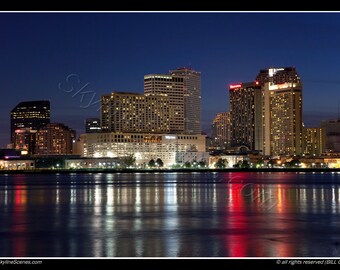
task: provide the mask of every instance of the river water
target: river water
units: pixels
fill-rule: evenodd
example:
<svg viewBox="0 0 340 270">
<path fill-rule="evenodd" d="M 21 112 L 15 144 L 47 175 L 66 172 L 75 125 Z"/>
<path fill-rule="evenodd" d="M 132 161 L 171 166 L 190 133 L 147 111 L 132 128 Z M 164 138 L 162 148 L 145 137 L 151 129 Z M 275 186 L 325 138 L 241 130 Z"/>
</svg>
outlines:
<svg viewBox="0 0 340 270">
<path fill-rule="evenodd" d="M 0 257 L 326 257 L 340 257 L 340 174 L 336 173 L 253 172 L 179 173 L 97 173 L 0 175 Z"/>
</svg>

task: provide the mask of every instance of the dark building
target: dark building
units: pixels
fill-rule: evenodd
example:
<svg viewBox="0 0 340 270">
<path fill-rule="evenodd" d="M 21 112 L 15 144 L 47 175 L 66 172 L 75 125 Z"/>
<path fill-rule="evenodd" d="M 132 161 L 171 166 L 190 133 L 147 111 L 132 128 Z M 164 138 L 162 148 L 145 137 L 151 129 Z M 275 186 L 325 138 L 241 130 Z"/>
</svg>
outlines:
<svg viewBox="0 0 340 270">
<path fill-rule="evenodd" d="M 324 130 L 325 142 L 325 151 L 328 152 L 335 152 L 339 153 L 340 151 L 340 119 L 336 120 L 334 120 L 322 121 L 321 126 Z"/>
<path fill-rule="evenodd" d="M 263 108 L 261 85 L 257 82 L 245 83 L 233 84 L 229 86 L 230 100 L 230 147 L 238 147 L 245 146 L 252 150 L 258 150 L 262 149 L 262 106 Z"/>
<path fill-rule="evenodd" d="M 45 100 L 38 101 L 32 101 L 20 102 L 11 112 L 11 129 L 10 131 L 11 141 L 14 145 L 15 139 L 15 130 L 25 128 L 30 128 L 33 130 L 38 130 L 43 127 L 50 123 L 50 102 Z"/>
<path fill-rule="evenodd" d="M 101 131 L 100 120 L 99 118 L 87 118 L 85 122 L 85 129 L 86 133 L 97 133 Z"/>
<path fill-rule="evenodd" d="M 33 130 L 30 128 L 22 128 L 20 129 L 16 129 L 15 132 L 13 147 L 18 150 L 22 151 L 23 154 L 35 154 L 36 136 L 36 134 L 37 130 Z"/>
</svg>

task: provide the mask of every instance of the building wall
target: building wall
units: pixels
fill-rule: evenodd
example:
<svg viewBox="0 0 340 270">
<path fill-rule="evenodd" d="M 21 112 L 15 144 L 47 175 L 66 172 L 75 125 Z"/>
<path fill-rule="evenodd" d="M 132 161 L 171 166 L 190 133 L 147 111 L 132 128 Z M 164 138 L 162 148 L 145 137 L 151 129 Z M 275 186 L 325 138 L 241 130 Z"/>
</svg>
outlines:
<svg viewBox="0 0 340 270">
<path fill-rule="evenodd" d="M 100 119 L 98 118 L 87 118 L 85 122 L 85 132 L 88 133 L 97 133 L 101 131 L 100 123 Z"/>
<path fill-rule="evenodd" d="M 323 152 L 324 154 L 325 146 L 325 135 L 324 128 L 307 128 L 303 127 L 303 141 L 302 139 L 303 145 L 303 151 L 305 155 L 318 156 L 320 156 Z"/>
<path fill-rule="evenodd" d="M 321 127 L 324 128 L 325 138 L 325 151 L 328 152 L 334 152 L 339 153 L 340 151 L 340 120 L 327 120 L 329 121 L 324 121 L 321 123 Z"/>
<path fill-rule="evenodd" d="M 167 95 L 169 98 L 169 125 L 170 133 L 184 133 L 185 127 L 184 121 L 185 117 L 184 108 L 184 81 L 183 77 L 179 76 L 175 76 L 159 74 L 144 75 L 144 91 L 145 95 L 152 95 L 150 94 L 159 95 Z"/>
<path fill-rule="evenodd" d="M 72 154 L 72 145 L 75 138 L 75 131 L 60 123 L 51 123 L 46 126 L 38 131 L 36 134 L 36 155 L 59 155 Z"/>
<path fill-rule="evenodd" d="M 180 68 L 176 70 L 171 70 L 170 73 L 173 76 L 179 76 L 183 77 L 184 89 L 184 134 L 201 134 L 201 73 L 193 70 L 190 68 Z"/>
<path fill-rule="evenodd" d="M 205 152 L 205 135 L 187 135 L 183 134 L 179 135 L 167 134 L 156 134 L 134 133 L 99 133 L 95 134 L 81 134 L 80 139 L 84 146 L 83 157 L 122 157 L 130 155 L 134 155 L 136 159 L 136 164 L 147 164 L 152 159 L 156 160 L 158 158 L 162 159 L 165 167 L 168 167 L 176 162 L 176 153 L 181 152 Z"/>
<path fill-rule="evenodd" d="M 179 164 L 183 164 L 187 162 L 193 163 L 191 162 L 196 161 L 198 162 L 203 161 L 207 163 L 208 165 L 209 159 L 209 153 L 207 152 L 179 152 L 177 153 L 176 154 L 176 163 Z"/>
<path fill-rule="evenodd" d="M 33 160 L 19 160 L 21 159 L 13 160 L 4 160 L 0 159 L 0 170 L 31 170 L 35 168 L 35 161 Z"/>
<path fill-rule="evenodd" d="M 33 130 L 30 128 L 24 128 L 20 129 L 15 129 L 13 147 L 16 149 L 23 151 L 27 151 L 27 154 L 35 154 L 36 142 L 36 134 L 37 130 Z"/>
<path fill-rule="evenodd" d="M 114 92 L 111 94 L 101 96 L 101 127 L 103 132 L 134 132 L 167 133 L 169 132 L 170 118 L 169 97 L 164 94 L 160 94 L 154 95 L 155 94 L 145 95 L 136 93 Z"/>
<path fill-rule="evenodd" d="M 260 86 L 255 82 L 250 83 L 245 83 L 230 85 L 229 89 L 230 97 L 230 117 L 231 147 L 247 146 L 250 150 L 260 150 L 255 148 L 255 146 L 260 146 L 256 138 L 262 134 L 257 131 L 262 130 L 262 117 L 260 108 L 262 108 L 261 97 L 262 95 Z"/>
</svg>

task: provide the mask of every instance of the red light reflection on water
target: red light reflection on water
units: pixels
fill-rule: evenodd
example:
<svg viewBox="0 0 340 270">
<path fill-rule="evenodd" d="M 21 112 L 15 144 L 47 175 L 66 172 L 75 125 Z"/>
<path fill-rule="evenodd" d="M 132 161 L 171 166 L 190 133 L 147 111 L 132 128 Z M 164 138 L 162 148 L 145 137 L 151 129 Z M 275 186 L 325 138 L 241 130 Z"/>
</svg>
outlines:
<svg viewBox="0 0 340 270">
<path fill-rule="evenodd" d="M 13 218 L 12 223 L 13 225 L 11 229 L 14 234 L 15 234 L 15 238 L 13 242 L 13 257 L 22 257 L 26 256 L 26 242 L 25 238 L 21 234 L 27 231 L 26 218 L 26 214 L 27 194 L 26 185 L 21 185 L 21 176 L 17 176 L 19 181 L 15 184 L 14 189 L 14 195 L 13 214 Z"/>
</svg>

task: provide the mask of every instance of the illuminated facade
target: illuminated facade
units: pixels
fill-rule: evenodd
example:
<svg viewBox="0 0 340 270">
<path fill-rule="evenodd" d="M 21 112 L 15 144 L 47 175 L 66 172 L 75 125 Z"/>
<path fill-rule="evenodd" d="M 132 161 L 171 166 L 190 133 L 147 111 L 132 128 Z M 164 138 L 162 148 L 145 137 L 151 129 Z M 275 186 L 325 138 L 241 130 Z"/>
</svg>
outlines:
<svg viewBox="0 0 340 270">
<path fill-rule="evenodd" d="M 101 130 L 104 132 L 139 132 L 162 133 L 168 133 L 169 131 L 170 116 L 169 105 L 169 99 L 167 95 L 161 94 L 154 95 L 154 94 L 145 95 L 137 93 L 119 92 L 114 92 L 110 94 L 101 96 Z"/>
<path fill-rule="evenodd" d="M 80 134 L 80 140 L 84 146 L 82 157 L 94 157 L 98 158 L 111 157 L 122 157 L 130 155 L 135 155 L 137 165 L 145 165 L 152 159 L 156 160 L 158 158 L 163 160 L 165 168 L 176 163 L 176 153 L 183 152 L 205 152 L 205 135 L 163 134 L 130 133 L 113 133 L 104 133 Z"/>
<path fill-rule="evenodd" d="M 302 155 L 302 86 L 301 82 L 295 83 L 288 82 L 283 84 L 265 83 L 263 88 L 264 96 L 263 116 L 264 122 L 264 134 L 263 153 L 266 155 L 276 156 L 285 155 Z"/>
<path fill-rule="evenodd" d="M 101 131 L 100 123 L 100 119 L 98 118 L 89 118 L 85 120 L 85 132 L 88 133 L 97 133 Z"/>
<path fill-rule="evenodd" d="M 72 154 L 72 145 L 76 135 L 74 130 L 71 129 L 63 124 L 59 123 L 50 123 L 44 127 L 39 130 L 36 134 L 36 155 L 59 155 Z"/>
<path fill-rule="evenodd" d="M 50 102 L 45 100 L 38 101 L 32 101 L 20 102 L 11 112 L 11 141 L 14 145 L 15 135 L 15 130 L 26 128 L 30 128 L 33 130 L 37 130 L 47 125 L 50 121 Z"/>
<path fill-rule="evenodd" d="M 167 95 L 169 98 L 169 129 L 170 133 L 184 133 L 185 127 L 185 111 L 184 106 L 185 102 L 184 95 L 184 78 L 181 76 L 177 76 L 157 74 L 144 75 L 144 91 L 145 95 Z"/>
<path fill-rule="evenodd" d="M 215 117 L 212 124 L 212 138 L 214 147 L 222 149 L 228 149 L 230 146 L 230 112 L 219 112 Z"/>
<path fill-rule="evenodd" d="M 14 136 L 14 140 L 13 145 L 15 149 L 20 150 L 21 150 L 23 154 L 35 154 L 36 140 L 36 136 L 37 130 L 33 130 L 30 128 L 23 128 L 15 130 Z"/>
<path fill-rule="evenodd" d="M 302 142 L 303 148 L 303 153 L 306 155 L 315 156 L 319 156 L 324 152 L 325 148 L 325 139 L 324 128 L 309 128 L 303 127 L 303 138 Z"/>
<path fill-rule="evenodd" d="M 201 134 L 201 72 L 195 71 L 190 68 L 179 68 L 176 70 L 171 70 L 170 73 L 173 76 L 179 76 L 183 78 L 184 88 L 184 134 Z"/>
<path fill-rule="evenodd" d="M 252 82 L 246 83 L 233 84 L 229 86 L 230 100 L 230 143 L 231 147 L 236 147 L 245 146 L 252 150 L 261 150 L 262 148 L 262 107 L 263 107 L 262 100 L 262 93 L 260 84 L 257 82 Z"/>
</svg>

